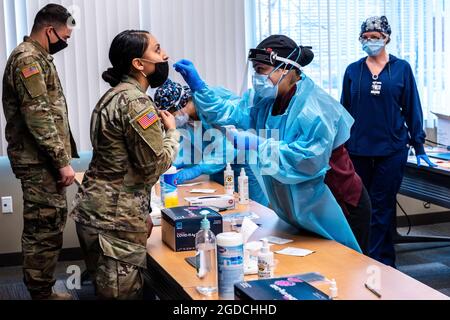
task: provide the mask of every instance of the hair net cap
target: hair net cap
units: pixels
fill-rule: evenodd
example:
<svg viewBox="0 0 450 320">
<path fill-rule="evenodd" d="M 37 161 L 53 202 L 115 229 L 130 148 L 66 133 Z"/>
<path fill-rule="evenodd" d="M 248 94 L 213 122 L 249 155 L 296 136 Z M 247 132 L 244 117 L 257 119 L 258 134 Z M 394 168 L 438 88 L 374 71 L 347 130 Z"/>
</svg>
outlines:
<svg viewBox="0 0 450 320">
<path fill-rule="evenodd" d="M 392 33 L 391 27 L 386 16 L 383 16 L 379 17 L 375 16 L 375 17 L 368 18 L 362 25 L 361 27 L 361 31 L 360 35 L 361 37 L 364 33 L 371 32 L 378 32 L 386 34 L 390 36 Z"/>
<path fill-rule="evenodd" d="M 288 37 L 284 35 L 272 35 L 267 38 L 260 43 L 257 47 L 257 49 L 262 49 L 266 50 L 269 49 L 277 53 L 279 57 L 287 58 L 294 61 L 298 63 L 303 67 L 307 66 L 313 61 L 314 57 L 314 53 L 310 48 L 299 46 L 295 41 Z M 284 63 L 277 61 L 274 66 L 277 67 Z M 267 62 L 263 61 L 258 61 L 262 63 L 267 64 Z M 300 56 L 297 50 L 301 50 Z"/>
<path fill-rule="evenodd" d="M 192 98 L 192 92 L 190 88 L 186 86 L 184 86 L 169 79 L 168 79 L 165 84 L 156 90 L 154 98 L 155 103 L 160 110 L 171 110 L 177 111 L 183 109 Z"/>
</svg>

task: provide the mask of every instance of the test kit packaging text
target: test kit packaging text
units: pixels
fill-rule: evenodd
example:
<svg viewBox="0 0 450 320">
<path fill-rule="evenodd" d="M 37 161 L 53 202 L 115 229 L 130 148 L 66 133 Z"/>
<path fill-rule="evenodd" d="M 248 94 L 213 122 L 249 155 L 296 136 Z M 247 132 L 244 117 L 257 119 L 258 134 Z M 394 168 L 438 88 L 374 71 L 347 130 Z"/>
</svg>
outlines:
<svg viewBox="0 0 450 320">
<path fill-rule="evenodd" d="M 301 276 L 290 276 L 292 277 L 273 279 L 252 281 L 239 283 L 235 284 L 235 296 L 236 300 L 247 301 L 245 300 L 256 301 L 273 301 L 277 300 L 281 301 L 292 300 L 308 301 L 313 300 L 330 300 L 330 297 L 301 279 Z"/>
<path fill-rule="evenodd" d="M 223 232 L 223 220 L 221 215 L 212 209 L 205 207 L 179 207 L 175 208 L 162 210 L 162 238 L 163 242 L 176 252 L 192 251 L 195 250 L 195 238 L 200 229 L 202 219 L 203 219 L 206 212 L 208 213 L 208 219 L 211 224 L 211 231 L 216 235 L 217 235 Z"/>
</svg>

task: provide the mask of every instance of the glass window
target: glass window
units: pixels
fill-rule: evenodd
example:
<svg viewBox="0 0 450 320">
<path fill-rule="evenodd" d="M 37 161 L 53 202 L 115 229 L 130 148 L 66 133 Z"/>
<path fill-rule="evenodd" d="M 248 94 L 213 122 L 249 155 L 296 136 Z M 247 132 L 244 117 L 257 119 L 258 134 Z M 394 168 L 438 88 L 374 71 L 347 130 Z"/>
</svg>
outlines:
<svg viewBox="0 0 450 320">
<path fill-rule="evenodd" d="M 362 22 L 368 17 L 378 15 L 386 15 L 392 26 L 392 40 L 388 47 L 389 52 L 409 62 L 415 74 L 423 105 L 425 119 L 434 120 L 433 112 L 450 116 L 450 90 L 446 90 L 450 85 L 450 38 L 450 21 L 450 9 L 449 4 L 445 5 L 445 0 L 349 0 L 345 1 L 331 0 L 254 0 L 253 25 L 256 34 L 254 46 L 271 34 L 284 34 L 292 38 L 301 45 L 312 46 L 316 56 L 315 61 L 304 70 L 315 82 L 326 90 L 336 99 L 340 98 L 343 76 L 347 66 L 365 56 L 358 38 Z"/>
</svg>

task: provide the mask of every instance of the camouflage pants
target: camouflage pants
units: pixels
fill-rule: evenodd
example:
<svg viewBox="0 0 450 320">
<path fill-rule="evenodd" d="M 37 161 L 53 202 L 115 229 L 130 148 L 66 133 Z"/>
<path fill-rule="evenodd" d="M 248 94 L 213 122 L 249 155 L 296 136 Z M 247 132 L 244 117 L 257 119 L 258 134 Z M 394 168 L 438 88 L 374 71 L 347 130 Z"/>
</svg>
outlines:
<svg viewBox="0 0 450 320">
<path fill-rule="evenodd" d="M 24 225 L 22 237 L 23 268 L 24 276 L 24 281 L 32 297 L 36 299 L 44 298 L 50 295 L 55 282 L 54 275 L 55 270 L 63 243 L 63 232 L 67 218 L 67 203 L 64 189 L 59 189 L 57 185 L 57 180 L 54 173 L 52 173 L 46 168 L 42 166 L 28 166 L 30 167 L 14 168 L 17 178 L 21 180 L 24 202 L 24 208 L 23 213 Z"/>
<path fill-rule="evenodd" d="M 144 285 L 143 271 L 146 267 L 146 261 L 147 255 L 146 248 L 147 234 L 109 231 L 97 229 L 77 223 L 77 233 L 84 256 L 88 271 L 95 284 L 96 292 L 97 297 L 102 300 L 137 300 L 143 298 L 143 283 Z"/>
</svg>

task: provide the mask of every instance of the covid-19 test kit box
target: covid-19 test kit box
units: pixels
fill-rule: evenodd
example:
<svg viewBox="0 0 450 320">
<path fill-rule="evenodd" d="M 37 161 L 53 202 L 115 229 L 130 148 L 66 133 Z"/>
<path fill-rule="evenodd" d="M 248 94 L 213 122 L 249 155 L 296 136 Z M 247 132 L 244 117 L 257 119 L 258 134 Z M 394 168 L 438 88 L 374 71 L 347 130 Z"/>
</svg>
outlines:
<svg viewBox="0 0 450 320">
<path fill-rule="evenodd" d="M 218 212 L 206 207 L 175 207 L 177 208 L 165 209 L 162 210 L 162 218 L 161 222 L 162 228 L 162 238 L 163 242 L 176 252 L 191 251 L 195 250 L 195 236 L 200 231 L 201 221 L 206 213 L 211 224 L 211 231 L 216 235 L 217 235 L 223 232 L 223 221 L 222 217 Z"/>
</svg>

